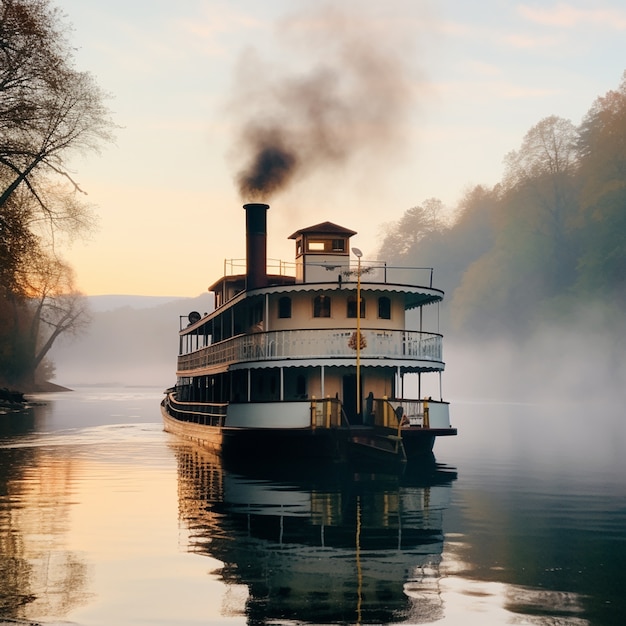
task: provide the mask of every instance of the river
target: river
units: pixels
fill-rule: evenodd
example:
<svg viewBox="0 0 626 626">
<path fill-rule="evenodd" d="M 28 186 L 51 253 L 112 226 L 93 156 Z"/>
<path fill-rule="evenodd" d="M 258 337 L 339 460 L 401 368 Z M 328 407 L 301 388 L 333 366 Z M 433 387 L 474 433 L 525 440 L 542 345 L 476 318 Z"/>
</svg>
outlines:
<svg viewBox="0 0 626 626">
<path fill-rule="evenodd" d="M 0 413 L 0 619 L 50 624 L 121 625 L 400 623 L 478 626 L 509 624 L 618 626 L 626 621 L 626 454 L 626 427 L 620 406 L 585 407 L 575 403 L 554 405 L 494 402 L 455 402 L 450 409 L 460 436 L 437 441 L 434 461 L 399 474 L 270 467 L 224 467 L 205 451 L 163 432 L 159 414 L 160 389 L 142 388 L 115 389 L 91 387 L 69 392 L 34 396 L 37 405 L 21 413 Z"/>
</svg>

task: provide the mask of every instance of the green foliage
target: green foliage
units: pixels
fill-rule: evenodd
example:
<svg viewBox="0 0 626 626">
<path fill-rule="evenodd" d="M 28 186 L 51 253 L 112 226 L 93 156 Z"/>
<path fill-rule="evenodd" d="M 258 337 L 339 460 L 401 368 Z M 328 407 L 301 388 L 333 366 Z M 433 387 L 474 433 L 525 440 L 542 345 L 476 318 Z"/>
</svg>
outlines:
<svg viewBox="0 0 626 626">
<path fill-rule="evenodd" d="M 619 88 L 597 99 L 578 129 L 570 121 L 554 116 L 546 117 L 527 132 L 519 149 L 506 155 L 503 182 L 492 189 L 477 186 L 463 198 L 451 224 L 438 220 L 435 228 L 425 217 L 423 206 L 410 209 L 398 223 L 391 226 L 380 253 L 412 265 L 429 265 L 435 267 L 435 283 L 448 293 L 448 310 L 452 327 L 461 333 L 492 335 L 498 333 L 524 338 L 541 322 L 573 323 L 580 318 L 581 309 L 592 306 L 602 312 L 594 317 L 617 325 L 626 322 L 626 127 L 626 73 Z"/>
<path fill-rule="evenodd" d="M 586 244 L 579 259 L 578 286 L 580 290 L 595 295 L 609 292 L 620 305 L 626 304 L 626 73 L 619 89 L 608 93 L 604 97 L 598 98 L 583 122 L 581 133 L 581 151 L 583 155 L 580 172 L 584 184 L 581 195 L 581 227 L 584 231 Z"/>
</svg>

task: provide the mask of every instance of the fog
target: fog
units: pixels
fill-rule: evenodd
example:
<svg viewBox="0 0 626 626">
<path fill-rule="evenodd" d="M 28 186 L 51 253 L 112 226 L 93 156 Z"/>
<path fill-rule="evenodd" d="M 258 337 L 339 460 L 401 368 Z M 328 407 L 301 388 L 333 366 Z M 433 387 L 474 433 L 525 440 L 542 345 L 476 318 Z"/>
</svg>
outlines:
<svg viewBox="0 0 626 626">
<path fill-rule="evenodd" d="M 622 417 L 626 396 L 624 385 L 626 370 L 615 336 L 598 324 L 598 318 L 590 311 L 579 317 L 580 325 L 575 327 L 545 326 L 522 342 L 499 338 L 475 340 L 452 335 L 443 326 L 445 370 L 441 377 L 441 396 L 450 403 L 451 422 L 460 436 L 438 440 L 436 452 L 462 461 L 463 454 L 481 454 L 487 464 L 510 463 L 512 459 L 523 458 L 557 476 L 569 471 L 604 471 L 624 465 L 622 452 L 626 444 L 626 427 Z M 70 388 L 83 386 L 156 387 L 164 390 L 174 384 L 180 319 L 191 311 L 209 311 L 212 304 L 208 293 L 195 299 L 180 299 L 146 308 L 137 302 L 109 310 L 95 312 L 88 333 L 73 341 L 64 340 L 56 346 L 51 356 L 56 364 L 55 383 Z M 422 376 L 421 397 L 440 397 L 439 375 Z M 417 376 L 406 376 L 404 383 L 405 395 L 418 397 Z"/>
<path fill-rule="evenodd" d="M 475 399 L 501 401 L 541 402 L 545 404 L 562 403 L 587 405 L 593 403 L 621 405 L 626 399 L 625 381 L 626 369 L 622 355 L 621 337 L 616 332 L 602 325 L 603 315 L 591 306 L 580 310 L 574 323 L 563 325 L 546 323 L 538 327 L 524 340 L 499 337 L 477 341 L 448 334 L 444 343 L 444 358 L 447 364 L 446 377 L 447 385 L 456 399 Z"/>
<path fill-rule="evenodd" d="M 454 403 L 518 403 L 548 406 L 560 405 L 597 412 L 600 406 L 621 407 L 626 401 L 626 369 L 614 334 L 601 326 L 599 317 L 589 309 L 579 315 L 577 326 L 546 325 L 521 342 L 502 338 L 474 339 L 451 334 L 443 326 L 445 371 L 442 376 L 441 392 L 444 399 Z M 202 313 L 213 308 L 209 293 L 191 299 L 152 300 L 123 297 L 93 302 L 93 320 L 86 333 L 78 338 L 63 337 L 54 347 L 50 355 L 56 367 L 55 383 L 67 387 L 85 385 L 156 386 L 166 388 L 174 384 L 180 319 L 194 309 Z M 439 377 L 425 374 L 422 378 L 421 396 L 439 397 Z M 417 377 L 406 377 L 405 387 L 406 393 L 417 396 Z M 428 315 L 437 316 L 436 307 L 432 307 Z"/>
<path fill-rule="evenodd" d="M 180 327 L 180 316 L 186 316 L 192 311 L 206 312 L 212 310 L 213 304 L 212 295 L 207 293 L 194 298 L 142 298 L 131 296 L 113 296 L 91 299 L 92 320 L 86 332 L 78 337 L 61 337 L 48 355 L 56 367 L 55 383 L 70 388 L 81 385 L 156 386 L 166 388 L 176 383 L 175 373 L 178 350 L 178 331 Z"/>
</svg>

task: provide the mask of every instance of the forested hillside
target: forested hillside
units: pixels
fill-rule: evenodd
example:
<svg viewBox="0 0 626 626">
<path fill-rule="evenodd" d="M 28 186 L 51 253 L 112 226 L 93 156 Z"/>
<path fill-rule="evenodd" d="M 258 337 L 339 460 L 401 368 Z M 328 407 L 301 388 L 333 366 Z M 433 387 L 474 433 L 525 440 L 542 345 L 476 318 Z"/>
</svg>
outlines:
<svg viewBox="0 0 626 626">
<path fill-rule="evenodd" d="M 447 302 L 444 313 L 448 329 L 469 336 L 500 336 L 523 338 L 546 324 L 574 326 L 592 310 L 594 323 L 617 332 L 626 319 L 626 72 L 619 87 L 595 100 L 579 127 L 555 115 L 542 119 L 528 131 L 519 148 L 504 157 L 505 169 L 501 182 L 492 188 L 478 186 L 468 190 L 451 219 L 445 220 L 442 202 L 432 198 L 406 211 L 401 220 L 389 226 L 380 251 L 380 257 L 413 265 L 435 267 L 436 284 L 446 290 Z"/>
</svg>

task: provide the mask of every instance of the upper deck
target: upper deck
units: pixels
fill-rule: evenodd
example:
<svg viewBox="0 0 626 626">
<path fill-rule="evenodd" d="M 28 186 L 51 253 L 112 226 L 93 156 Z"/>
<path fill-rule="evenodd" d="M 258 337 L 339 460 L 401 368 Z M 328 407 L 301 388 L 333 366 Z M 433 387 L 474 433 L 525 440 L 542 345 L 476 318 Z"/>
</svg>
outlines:
<svg viewBox="0 0 626 626">
<path fill-rule="evenodd" d="M 433 287 L 433 268 L 390 265 L 385 261 L 335 262 L 322 258 L 316 261 L 309 261 L 307 265 L 306 280 L 296 278 L 296 263 L 279 260 L 269 260 L 265 284 L 252 290 L 246 288 L 247 275 L 241 271 L 245 268 L 246 259 L 236 259 L 226 260 L 224 264 L 224 276 L 209 287 L 209 291 L 215 294 L 215 306 L 216 310 L 227 304 L 241 294 L 256 295 L 260 293 L 296 292 L 335 288 L 354 289 L 358 287 L 364 291 L 376 290 L 401 292 L 415 296 L 407 299 L 407 309 L 443 300 L 443 291 Z"/>
<path fill-rule="evenodd" d="M 289 237 L 295 240 L 295 262 L 269 260 L 266 255 L 265 220 L 266 204 L 245 205 L 247 224 L 247 258 L 225 261 L 223 276 L 208 288 L 215 296 L 215 309 L 203 317 L 193 311 L 185 325 L 181 321 L 179 351 L 179 372 L 198 368 L 187 355 L 202 353 L 202 368 L 232 366 L 238 362 L 250 362 L 246 336 L 256 336 L 254 343 L 267 342 L 267 346 L 259 352 L 262 360 L 300 358 L 319 360 L 328 357 L 338 360 L 351 356 L 350 352 L 339 354 L 332 349 L 337 337 L 347 333 L 373 331 L 372 338 L 387 337 L 385 341 L 376 340 L 377 350 L 369 353 L 370 358 L 399 360 L 407 367 L 440 367 L 441 349 L 437 315 L 432 326 L 422 313 L 409 319 L 405 312 L 439 302 L 443 299 L 443 292 L 433 286 L 433 268 L 397 266 L 380 260 L 368 261 L 357 248 L 350 249 L 350 239 L 356 232 L 328 222 L 299 230 Z M 303 340 L 309 347 L 305 356 L 297 347 Z M 214 356 L 227 347 L 228 356 Z M 275 346 L 282 346 L 278 352 L 274 351 Z"/>
</svg>

